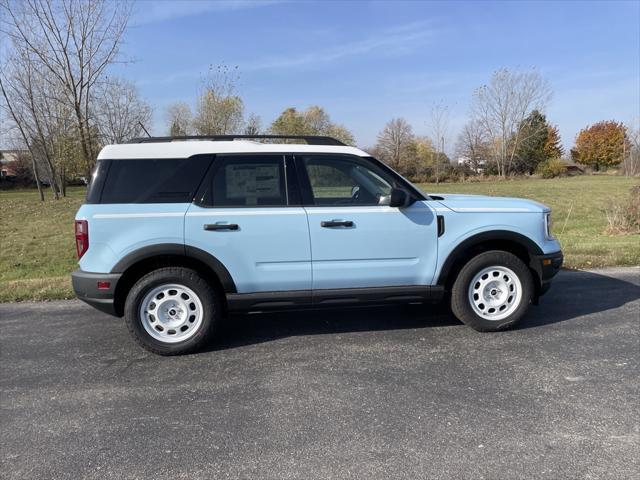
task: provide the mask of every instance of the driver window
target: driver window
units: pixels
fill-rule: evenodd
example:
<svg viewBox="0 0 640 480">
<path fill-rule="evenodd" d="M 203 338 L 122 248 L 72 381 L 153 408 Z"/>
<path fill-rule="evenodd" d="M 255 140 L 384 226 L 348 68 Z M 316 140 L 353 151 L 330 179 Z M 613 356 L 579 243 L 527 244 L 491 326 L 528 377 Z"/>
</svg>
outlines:
<svg viewBox="0 0 640 480">
<path fill-rule="evenodd" d="M 390 194 L 392 187 L 391 183 L 383 178 L 380 173 L 375 172 L 360 162 L 343 157 L 318 157 L 304 157 L 304 162 L 308 176 L 313 196 L 313 204 L 318 205 L 336 206 L 345 205 L 354 205 L 363 206 L 384 204 L 385 199 Z"/>
</svg>

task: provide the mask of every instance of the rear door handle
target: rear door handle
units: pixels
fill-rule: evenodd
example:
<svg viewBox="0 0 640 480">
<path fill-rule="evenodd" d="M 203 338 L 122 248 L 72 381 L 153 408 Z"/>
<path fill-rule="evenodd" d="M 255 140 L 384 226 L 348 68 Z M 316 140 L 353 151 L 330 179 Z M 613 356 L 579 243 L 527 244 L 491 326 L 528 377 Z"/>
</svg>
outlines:
<svg viewBox="0 0 640 480">
<path fill-rule="evenodd" d="M 234 231 L 239 230 L 239 226 L 236 224 L 205 224 L 204 226 L 204 230 L 209 231 L 231 230 Z"/>
<path fill-rule="evenodd" d="M 332 220 L 330 221 L 322 221 L 321 223 L 321 227 L 329 228 L 336 227 L 353 227 L 354 225 L 353 221 Z"/>
</svg>

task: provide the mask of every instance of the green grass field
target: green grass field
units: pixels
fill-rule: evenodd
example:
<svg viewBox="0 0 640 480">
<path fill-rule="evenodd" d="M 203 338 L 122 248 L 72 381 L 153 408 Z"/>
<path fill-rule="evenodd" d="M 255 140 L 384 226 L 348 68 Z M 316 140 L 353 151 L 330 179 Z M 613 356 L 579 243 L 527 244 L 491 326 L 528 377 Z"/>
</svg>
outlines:
<svg viewBox="0 0 640 480">
<path fill-rule="evenodd" d="M 0 302 L 69 298 L 73 296 L 68 275 L 76 266 L 73 226 L 74 214 L 84 198 L 84 188 L 71 188 L 68 197 L 58 201 L 48 200 L 42 204 L 38 201 L 36 190 L 0 191 Z M 561 242 L 565 254 L 566 266 L 574 268 L 632 265 L 640 265 L 640 235 L 627 235 L 609 236 L 604 233 L 607 225 L 604 208 L 608 203 L 629 195 L 630 188 L 639 181 L 622 177 L 601 175 L 546 180 L 534 179 L 493 182 L 446 184 L 420 184 L 425 193 L 464 193 L 527 197 L 552 206 L 554 213 L 554 232 Z"/>
</svg>

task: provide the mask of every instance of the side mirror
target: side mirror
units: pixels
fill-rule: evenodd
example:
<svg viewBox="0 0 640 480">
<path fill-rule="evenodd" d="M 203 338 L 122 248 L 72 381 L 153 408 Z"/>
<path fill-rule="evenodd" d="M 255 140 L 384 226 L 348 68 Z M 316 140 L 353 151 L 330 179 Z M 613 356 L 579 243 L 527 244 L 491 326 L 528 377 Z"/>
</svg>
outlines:
<svg viewBox="0 0 640 480">
<path fill-rule="evenodd" d="M 389 196 L 389 207 L 398 207 L 400 208 L 408 206 L 413 203 L 413 199 L 410 194 L 406 191 L 402 189 L 397 188 L 393 188 Z"/>
</svg>

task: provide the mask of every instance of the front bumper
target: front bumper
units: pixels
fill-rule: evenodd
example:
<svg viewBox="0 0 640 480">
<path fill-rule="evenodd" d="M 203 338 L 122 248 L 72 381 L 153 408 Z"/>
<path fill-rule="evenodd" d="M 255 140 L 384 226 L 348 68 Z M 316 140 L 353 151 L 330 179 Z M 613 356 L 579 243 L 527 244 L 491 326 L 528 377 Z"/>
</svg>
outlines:
<svg viewBox="0 0 640 480">
<path fill-rule="evenodd" d="M 549 290 L 553 277 L 558 273 L 563 263 L 563 253 L 560 251 L 549 254 L 537 255 L 532 258 L 530 266 L 537 272 L 540 279 L 540 287 L 538 295 L 542 295 Z"/>
<path fill-rule="evenodd" d="M 72 286 L 77 297 L 84 302 L 101 311 L 115 316 L 119 316 L 115 307 L 115 288 L 122 274 L 89 273 L 78 269 L 71 273 L 72 281 Z M 98 288 L 98 282 L 102 283 L 101 288 Z"/>
</svg>

